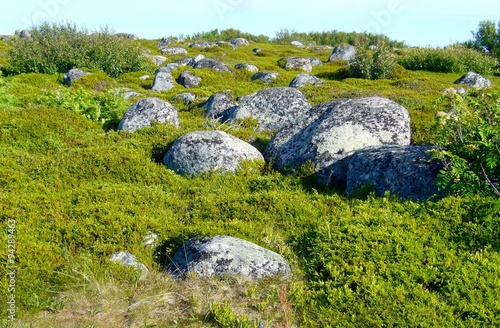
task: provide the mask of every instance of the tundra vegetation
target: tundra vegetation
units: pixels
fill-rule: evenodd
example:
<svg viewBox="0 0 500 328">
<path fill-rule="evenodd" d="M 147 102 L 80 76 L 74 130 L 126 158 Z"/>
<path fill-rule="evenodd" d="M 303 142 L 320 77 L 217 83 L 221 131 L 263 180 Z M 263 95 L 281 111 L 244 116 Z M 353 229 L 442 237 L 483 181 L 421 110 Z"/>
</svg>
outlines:
<svg viewBox="0 0 500 328">
<path fill-rule="evenodd" d="M 278 32 L 275 39 L 230 30 L 205 32 L 179 39 L 172 36 L 172 45 L 186 48 L 190 57 L 200 54 L 221 60 L 231 68 L 242 62 L 254 64 L 262 71 L 279 71 L 279 77 L 271 83 L 251 82 L 252 73 L 242 70 L 221 73 L 207 68 L 195 71 L 203 80 L 199 87 L 189 89 L 197 98 L 190 104 L 171 99 L 185 89 L 178 85 L 168 91 L 151 91 L 156 67 L 142 54 L 160 55 L 159 40 L 115 38 L 109 30 L 91 33 L 69 24 L 45 24 L 33 30 L 31 39 L 14 38 L 0 42 L 0 171 L 1 277 L 7 277 L 9 222 L 15 222 L 15 321 L 11 321 L 4 300 L 0 312 L 0 325 L 4 327 L 261 327 L 500 327 L 500 195 L 500 78 L 498 74 L 498 32 L 482 22 L 472 41 L 444 49 L 410 49 L 383 36 L 337 32 L 312 33 Z M 324 82 L 321 86 L 306 86 L 300 89 L 313 105 L 334 99 L 381 95 L 406 107 L 411 115 L 412 144 L 436 145 L 435 159 L 446 163 L 438 182 L 447 195 L 438 201 L 404 201 L 388 193 L 379 198 L 368 186 L 349 198 L 340 191 L 318 185 L 312 177 L 310 162 L 290 173 L 248 163 L 233 174 L 206 173 L 195 177 L 179 176 L 161 164 L 162 156 L 179 136 L 195 130 L 219 129 L 253 144 L 262 152 L 273 132 L 258 131 L 251 118 L 234 124 L 222 124 L 206 118 L 202 106 L 212 93 L 226 91 L 234 100 L 270 86 L 287 86 L 299 72 L 282 69 L 277 61 L 287 56 L 322 58 L 323 65 L 313 67 L 312 73 Z M 192 236 L 232 235 L 281 253 L 291 265 L 292 277 L 253 280 L 237 277 L 175 279 L 162 271 L 178 248 Z M 172 103 L 179 111 L 180 129 L 158 123 L 131 133 L 115 129 L 128 107 L 141 97 L 152 96 Z M 485 74 L 494 86 L 483 90 L 467 89 L 467 95 L 441 93 L 470 69 Z M 328 62 L 330 47 L 342 43 L 356 44 L 360 50 L 352 63 Z M 127 250 L 149 269 L 148 275 L 109 261 L 112 253 Z M 234 37 L 246 37 L 252 45 L 234 48 L 224 45 L 201 49 L 186 46 L 197 39 L 230 41 Z M 66 86 L 62 75 L 73 66 L 93 72 Z M 2 300 L 10 298 L 8 278 L 0 281 Z M 144 245 L 144 238 L 152 232 L 159 236 L 153 247 Z M 125 100 L 120 88 L 128 88 L 142 95 Z M 294 39 L 306 45 L 303 49 L 289 44 Z M 169 63 L 185 55 L 167 55 Z M 486 34 L 497 36 L 497 43 L 491 43 Z M 188 70 L 182 66 L 175 74 Z"/>
</svg>

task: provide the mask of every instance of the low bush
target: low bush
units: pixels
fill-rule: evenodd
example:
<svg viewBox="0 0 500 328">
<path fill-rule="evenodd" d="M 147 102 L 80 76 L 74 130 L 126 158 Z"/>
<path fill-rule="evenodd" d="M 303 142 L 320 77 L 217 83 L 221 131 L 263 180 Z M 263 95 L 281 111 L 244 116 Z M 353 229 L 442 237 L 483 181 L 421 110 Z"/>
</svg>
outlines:
<svg viewBox="0 0 500 328">
<path fill-rule="evenodd" d="M 396 65 L 395 57 L 385 43 L 379 41 L 379 45 L 374 52 L 367 50 L 362 45 L 357 47 L 355 57 L 349 62 L 351 75 L 356 78 L 371 79 L 375 80 L 388 77 L 394 72 Z"/>
</svg>

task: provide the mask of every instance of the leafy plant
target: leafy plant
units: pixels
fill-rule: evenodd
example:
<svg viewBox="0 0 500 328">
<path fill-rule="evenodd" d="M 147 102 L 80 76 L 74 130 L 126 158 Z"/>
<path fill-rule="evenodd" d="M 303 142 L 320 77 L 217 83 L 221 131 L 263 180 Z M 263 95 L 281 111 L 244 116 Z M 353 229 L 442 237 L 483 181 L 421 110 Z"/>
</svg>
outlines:
<svg viewBox="0 0 500 328">
<path fill-rule="evenodd" d="M 385 78 L 394 72 L 396 66 L 396 62 L 394 54 L 392 54 L 387 44 L 381 41 L 374 52 L 368 51 L 363 43 L 357 45 L 355 57 L 349 62 L 351 74 L 356 78 L 371 79 L 373 80 Z"/>
<path fill-rule="evenodd" d="M 439 176 L 439 187 L 443 189 L 449 186 L 454 193 L 464 195 L 471 195 L 479 193 L 492 194 L 500 197 L 500 93 L 486 94 L 480 93 L 475 95 L 463 97 L 457 94 L 448 95 L 441 98 L 438 104 L 445 102 L 451 110 L 437 125 L 436 130 L 438 150 L 434 154 L 434 158 L 439 159 L 445 165 Z"/>
<path fill-rule="evenodd" d="M 465 43 L 466 46 L 473 48 L 477 50 L 484 51 L 500 59 L 500 20 L 498 26 L 498 31 L 494 21 L 483 21 L 479 23 L 478 29 L 476 32 L 472 32 L 474 39 Z"/>
</svg>

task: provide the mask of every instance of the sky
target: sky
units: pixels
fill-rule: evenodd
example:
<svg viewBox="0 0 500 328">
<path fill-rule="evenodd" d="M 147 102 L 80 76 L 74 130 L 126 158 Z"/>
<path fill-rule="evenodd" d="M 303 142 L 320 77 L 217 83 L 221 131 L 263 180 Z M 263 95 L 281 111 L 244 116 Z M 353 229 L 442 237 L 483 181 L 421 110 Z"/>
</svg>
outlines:
<svg viewBox="0 0 500 328">
<path fill-rule="evenodd" d="M 294 30 L 298 32 L 317 32 L 330 31 L 383 33 L 392 39 L 402 41 L 411 46 L 423 46 L 440 47 L 469 40 L 481 21 L 490 20 L 497 22 L 500 20 L 500 5 L 498 0 L 418 0 L 289 0 L 285 1 L 277 0 L 143 0 L 128 1 L 122 0 L 0 0 L 0 35 L 13 35 L 15 31 L 32 27 L 46 21 L 58 23 L 70 22 L 91 31 L 97 31 L 106 26 L 115 32 L 132 33 L 147 39 L 158 39 L 165 36 L 191 35 L 195 33 L 217 29 L 233 28 L 253 34 L 263 34 L 273 38 L 282 29 Z"/>
</svg>

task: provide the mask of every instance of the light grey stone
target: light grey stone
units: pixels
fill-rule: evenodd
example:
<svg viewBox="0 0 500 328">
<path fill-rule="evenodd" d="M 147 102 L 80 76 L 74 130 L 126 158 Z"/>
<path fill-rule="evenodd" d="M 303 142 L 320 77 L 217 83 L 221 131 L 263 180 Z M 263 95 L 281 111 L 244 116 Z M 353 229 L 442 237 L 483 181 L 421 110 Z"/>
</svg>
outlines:
<svg viewBox="0 0 500 328">
<path fill-rule="evenodd" d="M 305 58 L 293 57 L 286 57 L 288 58 L 284 58 L 279 62 L 284 62 L 283 67 L 287 70 L 300 70 L 308 72 L 312 72 L 312 68 L 311 61 Z"/>
<path fill-rule="evenodd" d="M 169 46 L 170 44 L 175 43 L 175 42 L 176 41 L 171 38 L 167 37 L 163 37 L 157 45 L 159 49 L 165 48 Z"/>
<path fill-rule="evenodd" d="M 368 97 L 355 99 L 344 99 L 323 103 L 313 107 L 300 119 L 278 131 L 264 151 L 264 155 L 267 161 L 271 161 L 275 169 L 296 168 L 308 161 L 314 162 L 316 174 L 319 182 L 325 185 L 332 185 L 343 189 L 346 185 L 347 167 L 348 163 L 345 159 L 357 151 L 370 146 L 389 145 L 410 145 L 410 117 L 408 112 L 405 108 L 391 100 L 379 97 Z"/>
<path fill-rule="evenodd" d="M 63 78 L 65 83 L 70 86 L 74 81 L 79 79 L 86 75 L 91 74 L 91 73 L 81 70 L 77 68 L 72 68 L 74 69 L 70 69 L 67 73 L 64 74 Z"/>
<path fill-rule="evenodd" d="M 206 109 L 205 116 L 214 119 L 218 119 L 222 121 L 226 121 L 228 117 L 225 117 L 225 113 L 231 108 L 238 106 L 238 104 L 226 93 L 214 93 L 202 107 Z"/>
<path fill-rule="evenodd" d="M 258 80 L 267 83 L 271 83 L 278 78 L 279 74 L 280 73 L 274 72 L 259 72 L 252 76 L 251 80 L 253 81 L 257 81 Z"/>
<path fill-rule="evenodd" d="M 462 84 L 479 89 L 481 89 L 489 87 L 492 85 L 491 81 L 479 74 L 474 72 L 468 72 L 455 82 L 457 84 Z"/>
<path fill-rule="evenodd" d="M 236 38 L 231 41 L 231 43 L 232 45 L 237 46 L 249 46 L 250 44 L 248 40 L 244 38 Z"/>
<path fill-rule="evenodd" d="M 277 130 L 289 124 L 301 119 L 304 114 L 311 108 L 311 105 L 302 93 L 296 89 L 287 87 L 274 87 L 262 90 L 243 98 L 241 104 L 228 115 L 228 121 L 233 122 L 242 119 L 250 117 L 258 120 L 258 128 L 260 131 L 269 130 Z"/>
<path fill-rule="evenodd" d="M 194 75 L 188 71 L 183 71 L 179 76 L 176 81 L 181 85 L 187 88 L 190 88 L 198 86 L 202 81 L 202 78 Z"/>
<path fill-rule="evenodd" d="M 157 66 L 161 66 L 166 60 L 167 59 L 163 56 L 148 56 L 149 59 Z"/>
<path fill-rule="evenodd" d="M 179 54 L 186 55 L 188 54 L 187 50 L 181 47 L 168 47 L 161 49 L 162 56 L 163 55 L 177 55 Z"/>
<path fill-rule="evenodd" d="M 169 124 L 179 127 L 179 122 L 177 109 L 169 103 L 157 98 L 151 97 L 139 100 L 129 107 L 120 123 L 119 122 L 118 130 L 124 130 L 132 132 L 141 128 L 150 126 L 155 121 L 160 123 Z"/>
<path fill-rule="evenodd" d="M 304 48 L 303 42 L 302 44 L 300 41 L 291 41 L 291 45 L 301 48 Z"/>
<path fill-rule="evenodd" d="M 240 69 L 244 69 L 249 72 L 252 73 L 257 73 L 259 70 L 256 66 L 251 64 L 245 63 L 240 63 L 236 65 L 235 64 L 235 69 L 240 70 Z"/>
<path fill-rule="evenodd" d="M 136 34 L 126 33 L 116 33 L 115 36 L 120 38 L 124 38 L 135 41 L 136 40 L 140 39 L 139 38 Z"/>
<path fill-rule="evenodd" d="M 173 97 L 173 100 L 181 100 L 183 101 L 185 105 L 190 105 L 196 98 L 196 97 L 193 93 L 187 92 L 176 95 L 176 96 Z"/>
<path fill-rule="evenodd" d="M 351 45 L 339 45 L 334 48 L 332 53 L 329 58 L 329 62 L 332 62 L 336 60 L 343 60 L 348 61 L 354 58 L 356 53 L 356 47 Z"/>
<path fill-rule="evenodd" d="M 310 63 L 312 67 L 320 66 L 324 64 L 323 63 L 319 58 L 313 57 L 305 57 L 305 59 L 309 60 Z"/>
<path fill-rule="evenodd" d="M 167 91 L 175 87 L 174 82 L 173 76 L 168 72 L 168 68 L 164 67 L 161 68 L 161 69 L 156 72 L 155 77 L 152 88 L 153 91 Z"/>
<path fill-rule="evenodd" d="M 193 66 L 195 69 L 199 69 L 208 68 L 213 69 L 218 72 L 230 72 L 230 70 L 225 64 L 218 60 L 211 58 L 204 58 L 200 60 L 196 62 L 197 63 Z"/>
<path fill-rule="evenodd" d="M 190 48 L 207 48 L 216 47 L 217 45 L 216 43 L 204 41 L 197 41 L 189 45 Z"/>
<path fill-rule="evenodd" d="M 291 272 L 289 265 L 281 255 L 250 242 L 240 239 L 228 236 L 216 236 L 211 238 L 192 238 L 183 244 L 174 256 L 172 263 L 165 270 L 178 277 L 187 276 L 188 273 L 194 273 L 199 276 L 206 277 L 229 275 L 240 275 L 252 278 L 260 278 L 274 276 L 288 277 Z"/>
<path fill-rule="evenodd" d="M 298 88 L 306 85 L 307 84 L 311 84 L 316 86 L 320 86 L 324 83 L 321 80 L 316 77 L 306 73 L 301 73 L 296 76 L 292 81 L 289 86 L 294 88 Z"/>
<path fill-rule="evenodd" d="M 136 258 L 133 254 L 126 252 L 118 252 L 113 254 L 110 258 L 110 261 L 114 261 L 118 262 L 124 266 L 134 267 L 140 271 L 141 271 L 143 275 L 148 275 L 149 271 L 146 266 L 142 263 L 138 262 Z"/>
<path fill-rule="evenodd" d="M 207 172 L 220 170 L 222 172 L 235 172 L 239 167 L 242 160 L 256 160 L 263 161 L 262 154 L 253 146 L 241 140 L 222 131 L 211 130 L 209 131 L 197 131 L 186 134 L 179 138 L 168 151 L 164 157 L 163 162 L 167 167 L 179 174 L 192 176 L 201 174 Z"/>
<path fill-rule="evenodd" d="M 437 175 L 444 166 L 438 161 L 434 161 L 430 162 L 431 154 L 428 152 L 434 149 L 433 147 L 423 146 L 379 146 L 365 149 L 357 152 L 350 158 L 348 168 L 346 193 L 351 194 L 358 190 L 361 186 L 368 185 L 372 185 L 375 193 L 381 196 L 387 191 L 404 199 L 419 200 L 426 200 L 434 196 L 440 197 L 441 193 L 437 187 Z"/>
</svg>

